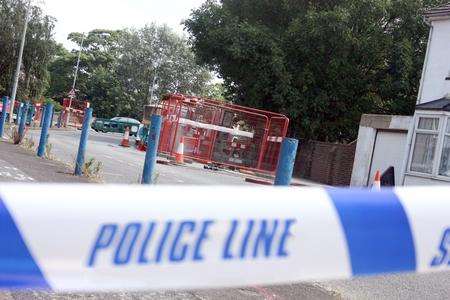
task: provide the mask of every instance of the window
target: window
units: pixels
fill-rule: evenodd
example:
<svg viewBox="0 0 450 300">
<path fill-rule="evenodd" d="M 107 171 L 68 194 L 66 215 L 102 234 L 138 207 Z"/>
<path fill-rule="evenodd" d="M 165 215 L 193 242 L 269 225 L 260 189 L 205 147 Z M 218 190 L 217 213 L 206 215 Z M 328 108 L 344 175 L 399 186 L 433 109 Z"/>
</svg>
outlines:
<svg viewBox="0 0 450 300">
<path fill-rule="evenodd" d="M 417 125 L 415 141 L 413 154 L 411 164 L 410 170 L 416 172 L 431 174 L 433 173 L 434 160 L 435 156 L 437 143 L 439 135 L 439 118 L 420 117 Z"/>
<path fill-rule="evenodd" d="M 438 131 L 439 129 L 439 118 L 429 118 L 421 117 L 420 119 L 419 117 L 418 128 L 420 130 L 427 130 Z"/>
<path fill-rule="evenodd" d="M 431 174 L 433 170 L 434 154 L 436 149 L 437 139 L 437 135 L 417 133 L 416 138 L 411 166 L 412 171 Z"/>
<path fill-rule="evenodd" d="M 443 176 L 450 177 L 450 118 L 447 119 L 447 124 L 446 129 L 444 133 L 444 138 L 443 142 L 441 159 L 440 164 L 439 171 L 439 175 Z"/>
</svg>

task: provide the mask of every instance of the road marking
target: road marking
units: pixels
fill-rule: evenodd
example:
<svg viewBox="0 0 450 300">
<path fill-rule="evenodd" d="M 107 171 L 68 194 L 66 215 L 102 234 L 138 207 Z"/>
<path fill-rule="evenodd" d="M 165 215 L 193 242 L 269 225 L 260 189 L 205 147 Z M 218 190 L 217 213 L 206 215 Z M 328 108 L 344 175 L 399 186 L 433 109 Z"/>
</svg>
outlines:
<svg viewBox="0 0 450 300">
<path fill-rule="evenodd" d="M 103 155 L 105 158 L 110 159 L 115 159 L 112 157 L 107 155 Z"/>
<path fill-rule="evenodd" d="M 4 169 L 10 170 L 19 171 L 17 168 L 13 167 L 4 166 L 3 168 L 6 168 Z"/>
<path fill-rule="evenodd" d="M 5 166 L 4 169 L 13 170 L 16 172 L 4 171 L 0 171 L 0 177 L 9 178 L 10 178 L 16 181 L 22 181 L 20 182 L 31 181 L 36 181 L 33 178 L 28 176 L 21 172 L 16 168 L 8 167 Z"/>
</svg>

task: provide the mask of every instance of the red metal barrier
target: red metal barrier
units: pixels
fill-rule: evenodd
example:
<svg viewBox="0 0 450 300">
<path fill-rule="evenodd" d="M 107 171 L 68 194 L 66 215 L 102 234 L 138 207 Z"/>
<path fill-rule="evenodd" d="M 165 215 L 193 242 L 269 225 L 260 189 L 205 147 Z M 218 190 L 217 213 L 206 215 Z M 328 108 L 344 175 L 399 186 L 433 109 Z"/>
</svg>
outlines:
<svg viewBox="0 0 450 300">
<path fill-rule="evenodd" d="M 179 141 L 184 137 L 184 156 L 205 163 L 214 163 L 220 165 L 271 173 L 276 171 L 282 139 L 287 135 L 289 119 L 284 115 L 266 111 L 250 108 L 209 99 L 180 95 L 168 95 L 162 99 L 162 114 L 164 118 L 162 127 L 159 151 L 173 157 Z"/>
</svg>

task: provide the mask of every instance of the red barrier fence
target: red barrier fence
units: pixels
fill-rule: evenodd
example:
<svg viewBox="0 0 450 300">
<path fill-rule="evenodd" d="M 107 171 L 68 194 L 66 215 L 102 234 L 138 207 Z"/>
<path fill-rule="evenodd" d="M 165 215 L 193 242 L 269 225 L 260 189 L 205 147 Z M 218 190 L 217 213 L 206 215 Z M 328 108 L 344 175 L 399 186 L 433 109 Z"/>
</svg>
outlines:
<svg viewBox="0 0 450 300">
<path fill-rule="evenodd" d="M 161 102 L 163 120 L 159 151 L 173 157 L 180 141 L 184 141 L 184 156 L 205 163 L 211 163 L 239 168 L 271 173 L 275 172 L 278 164 L 278 159 L 282 140 L 287 134 L 289 119 L 281 114 L 245 107 L 215 100 L 181 95 L 167 95 Z"/>
</svg>

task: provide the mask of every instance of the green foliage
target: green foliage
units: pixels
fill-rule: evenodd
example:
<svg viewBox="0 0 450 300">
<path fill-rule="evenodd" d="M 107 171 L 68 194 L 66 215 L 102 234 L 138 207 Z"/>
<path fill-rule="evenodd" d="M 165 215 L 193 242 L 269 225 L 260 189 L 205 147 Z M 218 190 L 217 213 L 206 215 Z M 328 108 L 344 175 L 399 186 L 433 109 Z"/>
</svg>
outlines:
<svg viewBox="0 0 450 300">
<path fill-rule="evenodd" d="M 185 21 L 185 27 L 191 34 L 190 41 L 201 63 L 208 66 L 222 77 L 228 93 L 227 97 L 242 104 L 285 113 L 291 118 L 291 133 L 297 137 L 327 141 L 350 141 L 356 138 L 359 120 L 362 113 L 409 114 L 414 110 L 426 47 L 429 29 L 423 21 L 421 14 L 423 8 L 445 2 L 437 0 L 337 0 L 333 1 L 313 0 L 226 0 L 218 1 L 208 0 Z"/>
<path fill-rule="evenodd" d="M 169 93 L 201 94 L 206 87 L 211 78 L 210 72 L 205 68 L 196 65 L 196 58 L 189 48 L 185 39 L 177 35 L 166 26 L 149 25 L 139 29 L 132 29 L 112 31 L 108 30 L 95 30 L 89 33 L 83 44 L 79 75 L 77 83 L 78 98 L 90 101 L 97 116 L 107 118 L 118 116 L 130 116 L 138 119 L 142 118 L 143 107 L 150 101 L 150 86 L 157 73 L 157 78 L 153 100 L 161 99 L 162 95 Z M 51 77 L 51 87 L 47 94 L 53 98 L 60 98 L 66 96 L 71 87 L 77 55 L 77 50 L 70 53 L 61 49 L 50 67 Z M 68 36 L 70 40 L 80 45 L 83 37 L 80 33 L 73 33 Z"/>
<path fill-rule="evenodd" d="M 226 99 L 226 90 L 223 84 L 221 83 L 214 83 L 206 86 L 206 87 L 201 95 L 203 97 L 218 100 L 225 101 Z"/>
<path fill-rule="evenodd" d="M 49 160 L 53 160 L 55 159 L 52 153 L 53 145 L 54 144 L 49 143 L 48 142 L 45 146 L 44 158 Z"/>
<path fill-rule="evenodd" d="M 48 98 L 46 98 L 44 102 L 44 104 L 53 104 L 55 111 L 60 112 L 63 108 L 63 106 L 58 102 L 52 99 Z"/>
<path fill-rule="evenodd" d="M 52 36 L 55 21 L 52 17 L 44 15 L 41 9 L 36 6 L 32 6 L 28 28 L 19 81 L 18 99 L 28 100 L 40 98 L 48 87 L 49 83 L 49 74 L 47 68 L 51 60 L 56 49 L 56 46 Z M 17 59 L 26 15 L 25 4 L 28 1 L 20 0 L 0 0 L 0 95 L 7 95 L 11 93 L 13 78 L 15 72 Z"/>
<path fill-rule="evenodd" d="M 89 158 L 85 163 L 83 167 L 83 174 L 87 177 L 91 178 L 92 179 L 100 179 L 101 177 L 101 173 L 103 169 L 103 163 L 100 161 L 98 161 L 94 158 Z"/>
</svg>

